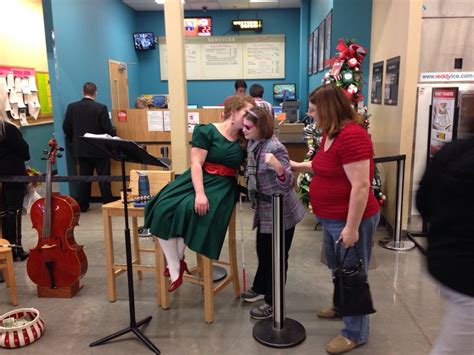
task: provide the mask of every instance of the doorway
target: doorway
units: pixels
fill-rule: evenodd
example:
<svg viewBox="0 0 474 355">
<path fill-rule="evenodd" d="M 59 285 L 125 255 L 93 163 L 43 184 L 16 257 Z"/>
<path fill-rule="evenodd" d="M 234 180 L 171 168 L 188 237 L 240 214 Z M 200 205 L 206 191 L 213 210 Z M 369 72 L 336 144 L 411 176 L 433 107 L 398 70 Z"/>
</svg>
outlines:
<svg viewBox="0 0 474 355">
<path fill-rule="evenodd" d="M 113 60 L 109 60 L 109 71 L 110 85 L 111 95 L 112 109 L 129 109 L 128 82 L 127 67 L 125 63 Z"/>
</svg>

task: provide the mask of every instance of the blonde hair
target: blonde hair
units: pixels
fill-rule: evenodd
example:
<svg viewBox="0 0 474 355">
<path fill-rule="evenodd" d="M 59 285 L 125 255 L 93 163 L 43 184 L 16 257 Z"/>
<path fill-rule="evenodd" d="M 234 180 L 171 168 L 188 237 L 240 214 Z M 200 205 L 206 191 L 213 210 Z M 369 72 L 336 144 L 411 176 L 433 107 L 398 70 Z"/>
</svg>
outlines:
<svg viewBox="0 0 474 355">
<path fill-rule="evenodd" d="M 227 98 L 224 102 L 224 108 L 223 119 L 225 120 L 231 117 L 233 111 L 237 111 L 240 110 L 248 104 L 255 105 L 255 102 L 253 98 L 249 96 L 240 96 L 234 95 L 236 96 L 231 96 Z"/>
</svg>

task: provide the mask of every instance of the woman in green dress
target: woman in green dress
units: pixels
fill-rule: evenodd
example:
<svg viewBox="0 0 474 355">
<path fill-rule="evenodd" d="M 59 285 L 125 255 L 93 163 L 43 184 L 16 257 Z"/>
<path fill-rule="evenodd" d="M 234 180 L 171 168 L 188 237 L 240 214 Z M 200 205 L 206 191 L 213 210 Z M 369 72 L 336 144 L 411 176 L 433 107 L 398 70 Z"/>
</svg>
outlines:
<svg viewBox="0 0 474 355">
<path fill-rule="evenodd" d="M 253 98 L 246 96 L 234 96 L 226 100 L 224 107 L 224 118 L 222 122 L 196 126 L 193 132 L 191 154 L 191 167 L 167 186 L 154 198 L 145 207 L 145 227 L 151 229 L 152 234 L 158 237 L 168 264 L 167 273 L 170 277 L 171 283 L 169 291 L 174 291 L 182 284 L 184 271 L 188 270 L 183 258 L 186 245 L 192 250 L 213 259 L 218 260 L 234 205 L 238 198 L 237 175 L 239 166 L 245 161 L 245 149 L 242 131 L 244 113 L 254 106 Z"/>
</svg>

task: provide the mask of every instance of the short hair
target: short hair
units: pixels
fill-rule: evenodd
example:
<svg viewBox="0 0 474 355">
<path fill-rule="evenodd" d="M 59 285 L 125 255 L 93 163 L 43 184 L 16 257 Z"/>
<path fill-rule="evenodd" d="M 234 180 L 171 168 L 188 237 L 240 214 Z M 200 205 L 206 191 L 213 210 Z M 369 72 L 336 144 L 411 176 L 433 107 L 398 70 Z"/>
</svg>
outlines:
<svg viewBox="0 0 474 355">
<path fill-rule="evenodd" d="M 91 96 L 95 95 L 97 91 L 97 87 L 94 83 L 90 82 L 86 82 L 83 86 L 83 91 L 84 95 Z"/>
<path fill-rule="evenodd" d="M 262 98 L 264 93 L 264 89 L 262 85 L 258 84 L 254 84 L 250 87 L 249 92 L 250 96 L 253 97 Z"/>
<path fill-rule="evenodd" d="M 324 84 L 311 92 L 309 96 L 309 102 L 317 107 L 317 115 L 316 124 L 329 138 L 333 138 L 337 136 L 347 122 L 355 122 L 362 125 L 364 119 L 355 110 L 351 102 L 341 88 L 333 84 Z"/>
<path fill-rule="evenodd" d="M 255 125 L 259 131 L 261 138 L 268 139 L 272 137 L 274 133 L 274 121 L 270 113 L 265 109 L 261 107 L 256 106 L 251 109 L 245 114 L 244 118 L 250 121 L 255 124 Z"/>
<path fill-rule="evenodd" d="M 224 104 L 224 120 L 228 119 L 232 114 L 233 110 L 237 111 L 241 109 L 247 105 L 245 104 L 248 104 L 255 105 L 255 101 L 249 96 L 244 96 L 236 95 L 234 96 L 230 96 L 225 99 Z"/>
<path fill-rule="evenodd" d="M 247 85 L 245 80 L 236 80 L 234 84 L 235 90 L 239 89 L 237 88 L 242 88 L 247 89 Z"/>
</svg>

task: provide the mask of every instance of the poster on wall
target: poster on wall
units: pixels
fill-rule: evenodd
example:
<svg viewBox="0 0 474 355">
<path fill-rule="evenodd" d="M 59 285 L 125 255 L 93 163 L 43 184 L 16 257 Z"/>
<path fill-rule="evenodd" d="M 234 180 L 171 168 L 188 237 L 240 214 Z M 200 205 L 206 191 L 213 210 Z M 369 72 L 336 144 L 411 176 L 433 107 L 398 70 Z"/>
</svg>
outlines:
<svg viewBox="0 0 474 355">
<path fill-rule="evenodd" d="M 382 60 L 381 62 L 377 62 L 373 64 L 372 75 L 371 98 L 371 103 L 376 104 L 381 104 L 382 95 L 383 75 L 383 69 L 384 63 Z"/>
<path fill-rule="evenodd" d="M 324 61 L 324 65 L 325 69 L 330 68 L 329 60 L 331 56 L 331 51 L 332 29 L 332 9 L 327 16 L 325 20 L 325 38 Z"/>
<path fill-rule="evenodd" d="M 325 21 L 323 20 L 319 26 L 319 30 L 318 51 L 318 72 L 323 71 L 324 69 L 324 50 L 325 30 Z"/>
<path fill-rule="evenodd" d="M 396 106 L 398 103 L 398 90 L 399 82 L 400 60 L 400 56 L 393 58 L 387 60 L 386 75 L 386 81 L 384 91 L 384 105 L 392 105 Z"/>
<path fill-rule="evenodd" d="M 308 38 L 308 75 L 312 75 L 313 71 L 313 65 L 312 61 L 313 55 L 313 33 L 311 33 Z"/>
<path fill-rule="evenodd" d="M 458 93 L 458 88 L 433 88 L 432 97 L 432 101 L 430 129 L 430 158 L 443 147 L 442 146 L 456 138 L 457 122 L 456 112 Z"/>
<path fill-rule="evenodd" d="M 40 111 L 41 115 L 52 115 L 53 111 L 52 106 L 52 100 L 50 83 L 49 78 L 49 73 L 45 72 L 36 72 L 36 76 L 38 91 L 38 96 L 39 102 L 41 106 Z"/>
<path fill-rule="evenodd" d="M 313 30 L 313 45 L 312 50 L 313 48 L 312 59 L 312 73 L 315 74 L 318 72 L 318 52 L 319 34 L 319 30 L 317 27 L 314 32 Z"/>
</svg>

